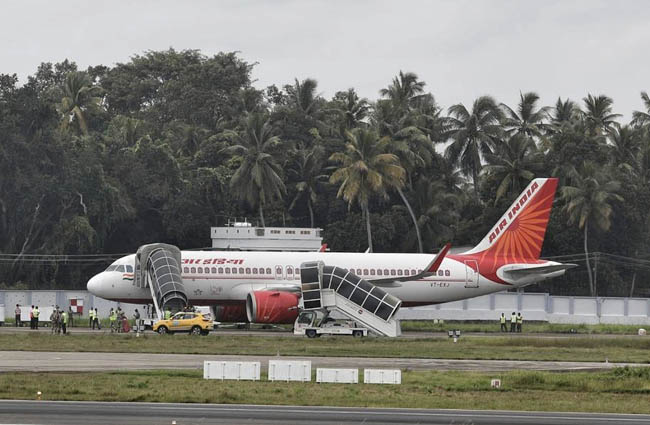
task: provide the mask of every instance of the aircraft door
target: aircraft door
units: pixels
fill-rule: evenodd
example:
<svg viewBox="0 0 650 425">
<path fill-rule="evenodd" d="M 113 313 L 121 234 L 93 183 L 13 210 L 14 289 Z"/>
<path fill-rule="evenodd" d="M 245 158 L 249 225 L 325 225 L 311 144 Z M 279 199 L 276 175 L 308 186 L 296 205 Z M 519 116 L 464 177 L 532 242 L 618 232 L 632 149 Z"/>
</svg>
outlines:
<svg viewBox="0 0 650 425">
<path fill-rule="evenodd" d="M 479 288 L 479 280 L 478 265 L 476 260 L 464 260 L 465 266 L 466 275 L 465 288 Z"/>
</svg>

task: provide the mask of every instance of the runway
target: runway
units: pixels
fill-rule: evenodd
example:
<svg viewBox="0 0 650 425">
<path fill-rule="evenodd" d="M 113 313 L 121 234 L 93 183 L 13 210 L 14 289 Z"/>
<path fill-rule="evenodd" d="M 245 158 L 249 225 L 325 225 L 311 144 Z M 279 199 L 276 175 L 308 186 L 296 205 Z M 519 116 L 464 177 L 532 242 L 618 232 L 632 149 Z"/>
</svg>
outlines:
<svg viewBox="0 0 650 425">
<path fill-rule="evenodd" d="M 204 360 L 243 361 L 260 361 L 264 370 L 269 360 L 278 359 L 278 356 L 242 355 L 165 354 L 141 353 L 47 352 L 24 351 L 0 351 L 0 371 L 60 372 L 65 371 L 78 371 L 94 372 L 118 370 L 177 369 L 202 369 Z M 476 371 L 493 372 L 519 370 L 568 371 L 609 369 L 614 367 L 633 366 L 650 366 L 650 364 L 588 362 L 513 361 L 509 360 L 472 360 L 391 358 L 282 356 L 282 360 L 311 360 L 313 367 L 362 368 L 394 368 L 418 370 L 465 371 Z"/>
<path fill-rule="evenodd" d="M 588 413 L 538 412 L 449 410 L 357 408 L 241 405 L 228 405 L 149 403 L 62 402 L 0 400 L 0 424 L 82 424 L 105 425 L 118 423 L 127 425 L 172 424 L 182 425 L 197 424 L 303 424 L 307 423 L 328 424 L 459 424 L 492 425 L 514 424 L 577 425 L 609 424 L 650 425 L 650 415 L 629 415 Z"/>
</svg>

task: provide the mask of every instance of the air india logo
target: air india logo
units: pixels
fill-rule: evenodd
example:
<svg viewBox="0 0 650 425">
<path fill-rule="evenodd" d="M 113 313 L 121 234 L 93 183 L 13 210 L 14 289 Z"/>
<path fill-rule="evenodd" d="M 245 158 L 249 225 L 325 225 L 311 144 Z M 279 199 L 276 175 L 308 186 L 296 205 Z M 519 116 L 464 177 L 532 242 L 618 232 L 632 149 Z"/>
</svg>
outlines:
<svg viewBox="0 0 650 425">
<path fill-rule="evenodd" d="M 489 242 L 492 243 L 503 230 L 507 228 L 519 212 L 528 202 L 539 187 L 538 183 L 534 182 L 528 190 L 523 194 L 519 200 L 508 212 L 507 218 L 502 219 L 501 221 L 494 229 L 490 234 L 489 238 Z"/>
</svg>

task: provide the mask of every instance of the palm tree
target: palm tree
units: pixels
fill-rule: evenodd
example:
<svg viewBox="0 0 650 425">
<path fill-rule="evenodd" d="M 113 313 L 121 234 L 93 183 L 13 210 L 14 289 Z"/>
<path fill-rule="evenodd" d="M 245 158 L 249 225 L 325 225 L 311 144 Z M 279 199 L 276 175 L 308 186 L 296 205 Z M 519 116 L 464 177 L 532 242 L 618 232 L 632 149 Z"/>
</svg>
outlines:
<svg viewBox="0 0 650 425">
<path fill-rule="evenodd" d="M 58 108 L 62 115 L 61 126 L 61 130 L 67 130 L 72 123 L 75 123 L 82 134 L 88 135 L 88 128 L 86 116 L 87 111 L 99 110 L 102 101 L 99 96 L 101 93 L 101 88 L 93 85 L 88 75 L 84 72 L 75 72 L 67 73 L 63 87 L 63 96 L 60 104 Z"/>
<path fill-rule="evenodd" d="M 632 170 L 634 166 L 641 147 L 641 141 L 638 130 L 626 125 L 622 126 L 616 125 L 612 130 L 610 137 L 611 144 L 607 146 L 612 163 L 622 169 Z"/>
<path fill-rule="evenodd" d="M 595 97 L 588 93 L 588 96 L 583 99 L 585 106 L 584 117 L 590 129 L 594 130 L 598 135 L 610 133 L 618 117 L 622 115 L 612 113 L 613 100 L 605 95 L 600 95 Z"/>
<path fill-rule="evenodd" d="M 386 138 L 379 138 L 376 132 L 362 128 L 359 128 L 346 132 L 347 142 L 345 152 L 334 153 L 329 159 L 339 165 L 329 179 L 332 184 L 341 183 L 336 197 L 343 198 L 351 206 L 355 203 L 359 205 L 365 215 L 369 250 L 373 251 L 370 220 L 369 205 L 370 198 L 377 196 L 387 198 L 387 192 L 389 188 L 403 187 L 405 177 L 405 170 L 401 167 L 397 156 L 387 152 L 390 139 Z"/>
<path fill-rule="evenodd" d="M 417 98 L 424 93 L 425 82 L 418 80 L 417 74 L 410 72 L 404 73 L 400 70 L 398 76 L 394 77 L 392 83 L 386 88 L 380 89 L 380 95 L 385 98 L 389 99 L 397 108 L 404 110 L 408 109 Z"/>
<path fill-rule="evenodd" d="M 343 118 L 344 130 L 350 130 L 357 127 L 365 120 L 369 113 L 370 105 L 366 98 L 360 99 L 354 89 L 351 88 L 346 91 L 336 93 L 333 100 L 336 106 L 335 111 L 337 113 Z"/>
<path fill-rule="evenodd" d="M 289 87 L 288 91 L 290 102 L 295 109 L 307 115 L 312 116 L 318 112 L 320 104 L 319 103 L 320 99 L 316 93 L 317 81 L 313 79 L 307 78 L 301 82 L 297 79 L 295 79 L 295 84 Z"/>
<path fill-rule="evenodd" d="M 445 182 L 438 180 L 432 180 L 422 175 L 414 184 L 414 192 L 415 196 L 414 203 L 418 212 L 418 226 L 421 230 L 422 235 L 427 251 L 438 245 L 443 241 L 453 240 L 455 228 L 459 218 L 458 210 L 461 204 L 461 195 L 452 193 L 447 190 Z"/>
<path fill-rule="evenodd" d="M 461 171 L 472 178 L 475 194 L 478 199 L 478 179 L 482 167 L 481 156 L 492 153 L 496 140 L 502 132 L 500 124 L 502 114 L 494 99 L 489 96 L 482 96 L 474 101 L 471 112 L 469 112 L 463 104 L 457 104 L 450 107 L 449 111 L 450 117 L 446 120 L 449 127 L 447 135 L 452 141 L 445 151 L 445 156 L 451 163 L 459 165 Z"/>
<path fill-rule="evenodd" d="M 523 93 L 525 94 L 520 93 L 520 101 L 516 111 L 512 109 L 504 103 L 499 104 L 506 116 L 503 122 L 507 135 L 517 135 L 522 134 L 528 137 L 537 138 L 541 138 L 546 129 L 546 125 L 544 122 L 548 115 L 549 107 L 544 107 L 537 109 L 537 103 L 540 97 L 534 92 Z"/>
<path fill-rule="evenodd" d="M 643 101 L 646 111 L 633 111 L 632 115 L 633 119 L 631 123 L 635 126 L 642 127 L 646 126 L 646 125 L 650 124 L 650 98 L 646 92 L 641 92 L 641 97 Z"/>
<path fill-rule="evenodd" d="M 620 183 L 612 179 L 595 164 L 591 162 L 585 162 L 580 172 L 574 176 L 574 186 L 565 186 L 561 189 L 562 197 L 565 202 L 564 210 L 569 214 L 569 224 L 577 223 L 580 229 L 584 229 L 584 248 L 591 295 L 596 295 L 589 258 L 588 243 L 588 231 L 590 227 L 603 231 L 608 231 L 611 225 L 612 201 L 622 201 L 622 197 L 617 194 L 620 189 Z"/>
<path fill-rule="evenodd" d="M 232 177 L 230 187 L 235 198 L 248 202 L 252 208 L 258 208 L 261 224 L 265 228 L 263 208 L 270 201 L 274 199 L 281 199 L 286 192 L 285 186 L 281 176 L 282 170 L 271 154 L 272 149 L 280 144 L 280 138 L 272 134 L 274 130 L 265 114 L 255 113 L 247 116 L 240 132 L 230 130 L 224 131 L 224 136 L 234 144 L 224 150 L 224 152 L 238 155 L 242 158 L 241 164 Z"/>
<path fill-rule="evenodd" d="M 288 173 L 293 175 L 297 179 L 296 188 L 297 192 L 289 208 L 291 211 L 301 199 L 306 198 L 310 219 L 311 228 L 314 228 L 314 218 L 313 205 L 317 200 L 317 193 L 319 182 L 327 178 L 322 172 L 324 161 L 324 151 L 321 146 L 317 145 L 310 149 L 302 147 L 296 151 L 297 157 L 295 162 L 291 168 L 289 168 Z"/>
<path fill-rule="evenodd" d="M 524 181 L 529 181 L 533 179 L 538 172 L 540 172 L 543 166 L 543 155 L 538 151 L 533 139 L 529 138 L 524 133 L 513 136 L 504 143 L 500 145 L 497 151 L 493 154 L 486 155 L 486 160 L 489 165 L 485 166 L 484 169 L 488 174 L 493 175 L 500 181 L 496 194 L 495 202 L 497 201 L 509 191 L 516 194 L 519 193 L 524 185 Z"/>
</svg>

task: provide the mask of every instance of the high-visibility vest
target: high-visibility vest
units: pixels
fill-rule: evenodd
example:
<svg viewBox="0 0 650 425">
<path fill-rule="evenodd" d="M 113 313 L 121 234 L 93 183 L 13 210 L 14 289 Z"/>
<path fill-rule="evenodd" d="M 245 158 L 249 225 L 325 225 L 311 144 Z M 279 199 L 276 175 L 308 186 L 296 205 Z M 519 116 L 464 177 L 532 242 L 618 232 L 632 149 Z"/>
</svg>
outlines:
<svg viewBox="0 0 650 425">
<path fill-rule="evenodd" d="M 117 315 L 115 311 L 111 313 L 109 317 L 110 321 L 116 321 L 117 319 Z"/>
<path fill-rule="evenodd" d="M 33 317 L 37 319 L 38 318 L 40 313 L 38 309 L 35 308 L 33 312 Z"/>
<path fill-rule="evenodd" d="M 505 324 L 506 322 L 506 318 L 503 314 L 500 318 L 500 322 L 501 324 Z"/>
<path fill-rule="evenodd" d="M 94 310 L 91 309 L 89 312 L 89 317 L 90 319 L 94 319 L 95 313 L 94 314 Z"/>
<path fill-rule="evenodd" d="M 171 311 L 169 310 L 165 310 L 164 314 L 164 318 L 166 319 L 170 319 L 171 317 Z"/>
<path fill-rule="evenodd" d="M 517 318 L 516 315 L 512 314 L 514 315 L 511 315 L 511 323 L 516 323 Z"/>
<path fill-rule="evenodd" d="M 519 317 L 518 315 L 516 321 L 519 325 L 520 324 L 523 322 L 523 316 L 519 315 Z"/>
<path fill-rule="evenodd" d="M 62 315 L 62 319 L 63 323 L 67 325 L 68 321 L 68 316 L 67 312 L 63 312 Z"/>
</svg>

